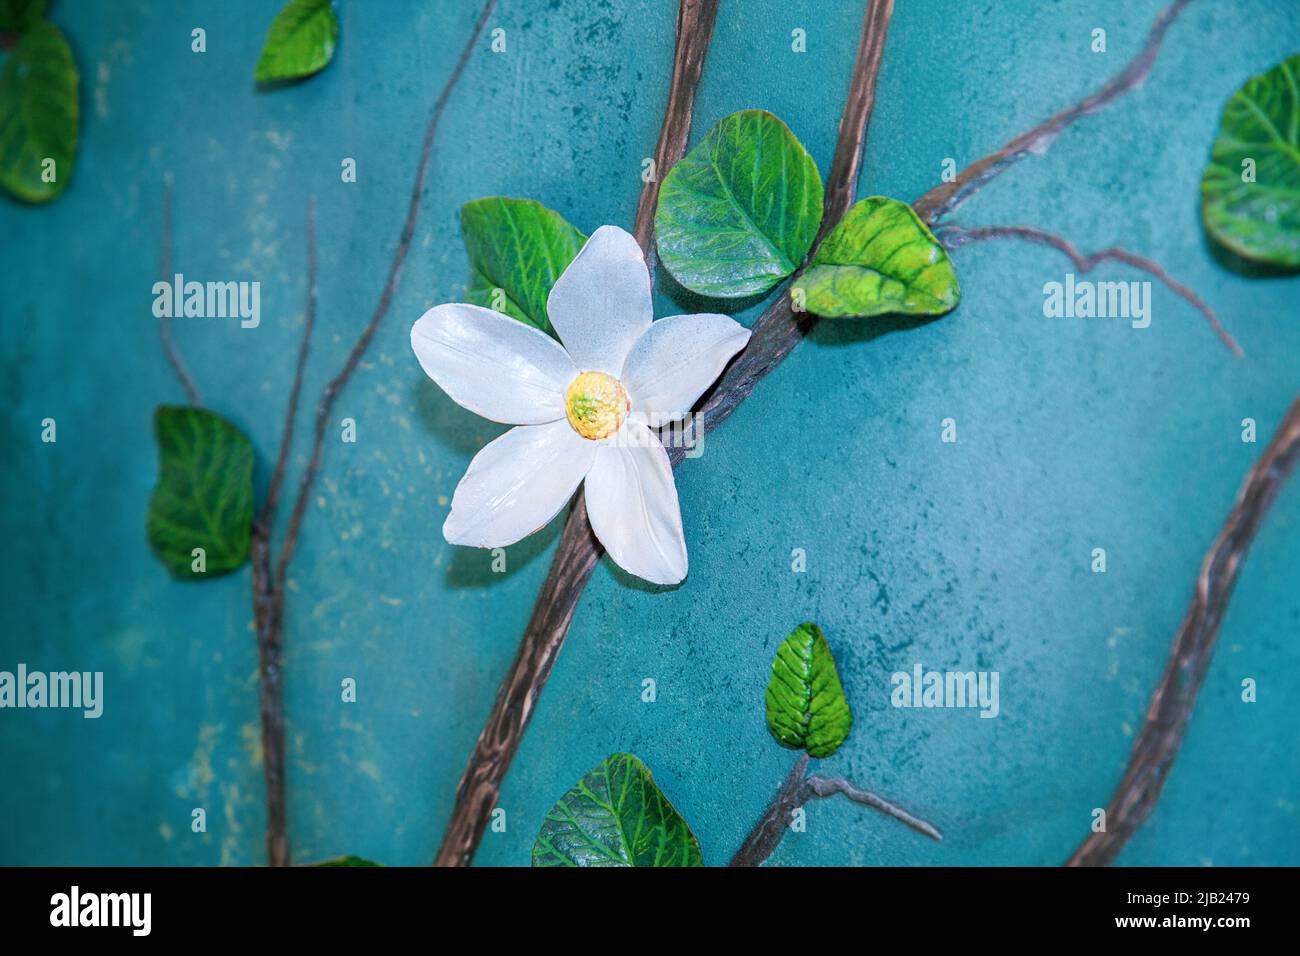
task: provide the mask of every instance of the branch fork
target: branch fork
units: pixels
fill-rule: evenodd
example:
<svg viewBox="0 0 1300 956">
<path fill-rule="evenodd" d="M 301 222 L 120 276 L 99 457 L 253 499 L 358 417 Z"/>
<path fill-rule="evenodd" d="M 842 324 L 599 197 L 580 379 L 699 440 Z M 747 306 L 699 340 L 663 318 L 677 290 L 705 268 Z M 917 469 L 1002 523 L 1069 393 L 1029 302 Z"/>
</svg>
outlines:
<svg viewBox="0 0 1300 956">
<path fill-rule="evenodd" d="M 810 801 L 842 794 L 852 801 L 874 809 L 937 841 L 942 841 L 942 833 L 933 825 L 872 792 L 861 789 L 846 779 L 838 777 L 830 778 L 807 774 L 810 757 L 802 754 L 759 821 L 752 829 L 729 863 L 733 867 L 759 866 L 769 858 L 781 841 L 795 811 Z"/>
</svg>

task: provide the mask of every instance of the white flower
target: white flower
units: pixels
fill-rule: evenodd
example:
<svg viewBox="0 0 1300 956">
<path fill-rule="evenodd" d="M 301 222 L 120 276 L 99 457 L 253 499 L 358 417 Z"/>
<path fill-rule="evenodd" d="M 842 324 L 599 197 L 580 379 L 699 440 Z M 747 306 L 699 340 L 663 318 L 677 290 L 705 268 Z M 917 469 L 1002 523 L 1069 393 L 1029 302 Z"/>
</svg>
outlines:
<svg viewBox="0 0 1300 956">
<path fill-rule="evenodd" d="M 583 480 L 591 527 L 612 559 L 627 571 L 657 584 L 676 584 L 686 577 L 688 565 L 677 494 L 667 452 L 649 426 L 680 420 L 748 340 L 750 332 L 725 314 L 674 315 L 652 322 L 651 283 L 643 255 L 633 236 L 618 227 L 604 226 L 596 230 L 551 290 L 546 309 L 563 345 L 541 331 L 500 312 L 468 304 L 443 304 L 429 310 L 412 326 L 411 343 L 422 368 L 455 402 L 487 419 L 517 426 L 481 449 L 457 486 L 443 531 L 448 543 L 488 548 L 508 546 L 544 526 L 565 506 Z"/>
</svg>

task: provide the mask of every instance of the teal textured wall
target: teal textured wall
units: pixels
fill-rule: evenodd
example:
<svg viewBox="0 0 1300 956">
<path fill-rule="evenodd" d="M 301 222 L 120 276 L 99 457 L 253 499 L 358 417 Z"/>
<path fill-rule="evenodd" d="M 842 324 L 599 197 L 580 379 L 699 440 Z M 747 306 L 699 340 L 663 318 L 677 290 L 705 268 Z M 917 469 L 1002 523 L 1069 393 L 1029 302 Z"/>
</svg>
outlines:
<svg viewBox="0 0 1300 956">
<path fill-rule="evenodd" d="M 966 224 L 1029 222 L 1069 235 L 1085 251 L 1118 242 L 1157 259 L 1214 305 L 1247 354 L 1236 361 L 1184 301 L 1157 287 L 1152 328 L 1042 317 L 1042 284 L 1071 270 L 1056 252 L 1016 243 L 972 245 L 953 254 L 965 294 L 955 314 L 917 327 L 889 321 L 823 323 L 677 474 L 692 572 L 676 591 L 647 590 L 601 563 L 501 795 L 508 829 L 484 837 L 479 863 L 524 865 L 545 810 L 582 774 L 614 750 L 635 751 L 697 832 L 709 864 L 727 860 L 795 759 L 766 733 L 761 700 L 773 650 L 797 622 L 818 620 L 834 647 L 857 720 L 850 741 L 823 767 L 891 797 L 946 831 L 941 845 L 841 799 L 811 806 L 807 833 L 787 836 L 773 860 L 782 864 L 1057 864 L 1071 851 L 1117 780 L 1203 557 L 1250 465 L 1300 387 L 1300 279 L 1248 279 L 1218 264 L 1199 226 L 1197 188 L 1224 101 L 1247 78 L 1300 49 L 1300 15 L 1290 3 L 1197 1 L 1174 27 L 1148 83 L 989 186 L 954 217 Z M 174 331 L 210 403 L 255 440 L 259 490 L 269 476 L 303 317 L 306 199 L 318 198 L 321 306 L 306 395 L 332 376 L 377 299 L 403 218 L 426 114 L 473 24 L 474 2 L 340 2 L 341 46 L 325 73 L 292 89 L 255 93 L 251 74 L 271 13 L 265 2 L 97 2 L 54 6 L 81 68 L 82 137 L 74 180 L 62 199 L 39 209 L 2 202 L 0 578 L 0 668 L 103 670 L 106 713 L 96 722 L 67 711 L 0 711 L 0 864 L 254 864 L 263 861 L 255 654 L 248 570 L 200 586 L 173 582 L 146 549 L 143 516 L 156 471 L 151 409 L 183 398 L 161 354 L 151 308 L 164 174 L 175 176 L 174 266 L 193 278 L 261 281 L 262 326 L 182 318 Z M 558 524 L 510 549 L 507 574 L 491 574 L 487 553 L 453 549 L 439 534 L 449 498 L 472 453 L 501 430 L 458 408 L 423 376 L 408 347 L 408 327 L 431 304 L 460 299 L 467 271 L 456 218 L 461 202 L 492 193 L 538 198 L 583 229 L 630 224 L 666 97 L 676 7 L 670 0 L 503 0 L 492 24 L 507 29 L 508 52 L 476 51 L 439 132 L 414 245 L 392 310 L 335 414 L 358 421 L 355 446 L 331 439 L 291 578 L 286 627 L 291 835 L 297 860 L 353 853 L 396 865 L 432 859 L 465 760 L 510 660 L 554 548 Z M 964 165 L 1104 82 L 1140 47 L 1160 2 L 974 2 L 900 1 L 890 32 L 859 192 L 914 199 L 936 182 L 945 156 Z M 1120 859 L 1125 864 L 1300 864 L 1295 701 L 1300 682 L 1300 484 L 1282 493 L 1241 577 L 1185 746 L 1156 812 Z M 694 139 L 729 111 L 762 106 L 783 117 L 827 172 L 858 31 L 861 0 L 725 0 L 698 99 Z M 1002 716 L 889 707 L 889 674 L 919 661 L 929 668 L 999 670 Z M 1107 548 L 1109 573 L 1088 573 L 1091 548 Z M 1242 418 L 1258 420 L 1262 444 L 1240 442 Z M 341 158 L 357 158 L 358 183 L 340 183 Z M 1240 702 L 1241 678 L 1259 680 L 1258 703 Z M 42 418 L 58 420 L 58 444 L 39 442 Z M 357 678 L 359 701 L 339 702 L 342 678 Z M 808 573 L 790 572 L 791 548 L 807 549 Z M 958 444 L 938 441 L 945 417 L 958 420 Z M 208 809 L 207 833 L 189 832 L 194 806 Z M 207 54 L 189 52 L 193 27 L 207 29 Z M 808 53 L 790 52 L 792 28 L 807 29 Z M 296 477 L 308 452 L 303 427 L 291 461 Z M 1096 26 L 1107 29 L 1108 53 L 1088 49 Z M 640 702 L 643 678 L 657 680 L 658 702 Z M 1103 278 L 1142 278 L 1116 265 Z"/>
</svg>

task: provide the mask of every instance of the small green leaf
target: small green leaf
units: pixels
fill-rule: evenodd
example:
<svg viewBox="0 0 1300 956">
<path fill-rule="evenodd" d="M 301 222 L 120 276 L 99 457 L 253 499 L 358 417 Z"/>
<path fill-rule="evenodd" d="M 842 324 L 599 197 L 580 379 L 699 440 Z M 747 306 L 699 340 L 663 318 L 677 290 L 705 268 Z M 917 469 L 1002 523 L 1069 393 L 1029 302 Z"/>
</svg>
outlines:
<svg viewBox="0 0 1300 956">
<path fill-rule="evenodd" d="M 45 15 L 46 0 L 0 0 L 0 32 L 21 33 L 38 23 Z"/>
<path fill-rule="evenodd" d="M 766 693 L 766 715 L 770 732 L 781 745 L 793 749 L 804 749 L 811 757 L 822 758 L 832 755 L 848 736 L 852 725 L 852 714 L 843 690 L 831 650 L 820 628 L 815 623 L 805 623 L 796 628 L 779 647 L 773 661 L 771 675 Z"/>
<path fill-rule="evenodd" d="M 662 262 L 682 286 L 701 295 L 732 298 L 764 293 L 795 270 L 806 255 L 818 231 L 823 213 L 823 187 L 815 162 L 785 124 L 766 110 L 747 110 L 725 117 L 668 173 L 663 182 L 655 220 L 658 253 Z"/>
<path fill-rule="evenodd" d="M 381 864 L 362 858 L 355 856 L 348 855 L 330 859 L 314 863 L 308 865 L 312 867 L 381 867 Z"/>
<path fill-rule="evenodd" d="M 247 560 L 253 516 L 252 472 L 254 456 L 251 443 L 234 425 L 212 412 L 193 407 L 161 406 L 155 412 L 155 432 L 160 454 L 159 481 L 149 502 L 146 533 L 154 553 L 175 577 L 186 579 L 212 577 L 235 570 Z M 203 549 L 204 572 L 195 570 L 195 548 Z"/>
<path fill-rule="evenodd" d="M 557 213 L 534 201 L 501 197 L 490 197 L 467 202 L 461 209 L 461 227 L 470 261 L 471 273 L 467 302 L 496 309 L 555 336 L 545 307 L 552 286 L 584 245 L 586 237 Z"/>
<path fill-rule="evenodd" d="M 62 192 L 71 178 L 78 138 L 78 74 L 69 46 L 57 27 L 42 21 L 25 33 L 0 70 L 0 184 L 18 198 L 35 203 L 50 201 Z"/>
<path fill-rule="evenodd" d="M 1227 103 L 1201 186 L 1203 220 L 1212 238 L 1242 257 L 1285 267 L 1300 267 L 1300 53 L 1248 81 Z"/>
<path fill-rule="evenodd" d="M 703 866 L 699 844 L 687 824 L 655 784 L 646 766 L 632 754 L 616 753 L 582 778 L 550 811 L 536 839 L 532 857 L 533 866 L 640 867 Z"/>
<path fill-rule="evenodd" d="M 255 78 L 258 83 L 266 84 L 305 78 L 323 69 L 331 60 L 337 43 L 338 21 L 329 0 L 290 0 L 272 22 L 261 54 L 255 69 Z"/>
<path fill-rule="evenodd" d="M 802 294 L 807 312 L 826 317 L 861 317 L 892 313 L 915 315 L 939 315 L 956 307 L 960 296 L 958 280 L 945 250 L 908 204 L 885 197 L 871 197 L 856 203 L 823 241 L 808 268 L 792 287 L 792 295 Z"/>
</svg>

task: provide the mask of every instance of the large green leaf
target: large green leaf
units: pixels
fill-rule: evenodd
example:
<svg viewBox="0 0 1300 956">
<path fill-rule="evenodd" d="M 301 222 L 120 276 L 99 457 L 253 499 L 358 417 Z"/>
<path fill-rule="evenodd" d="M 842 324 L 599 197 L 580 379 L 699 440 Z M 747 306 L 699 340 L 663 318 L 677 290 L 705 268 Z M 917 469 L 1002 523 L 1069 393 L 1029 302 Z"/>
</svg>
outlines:
<svg viewBox="0 0 1300 956">
<path fill-rule="evenodd" d="M 1217 241 L 1242 257 L 1287 267 L 1300 267 L 1300 53 L 1248 81 L 1228 102 L 1201 186 L 1203 218 L 1208 231 Z M 1249 167 L 1253 167 L 1253 183 L 1245 179 Z"/>
<path fill-rule="evenodd" d="M 535 201 L 502 197 L 489 197 L 468 202 L 461 208 L 461 226 L 470 261 L 471 277 L 466 299 L 471 303 L 500 310 L 551 335 L 555 334 L 547 315 L 546 304 L 551 288 L 585 243 L 586 237 L 557 213 Z"/>
<path fill-rule="evenodd" d="M 45 16 L 46 0 L 0 0 L 0 32 L 22 33 L 37 23 Z"/>
<path fill-rule="evenodd" d="M 161 405 L 155 412 L 155 432 L 160 454 L 159 480 L 150 499 L 147 520 L 148 539 L 157 558 L 178 578 L 189 579 L 220 575 L 240 567 L 248 556 L 253 513 L 252 475 L 254 455 L 250 441 L 235 426 L 218 415 L 200 408 Z M 202 573 L 193 569 L 195 548 L 203 548 L 206 568 Z"/>
<path fill-rule="evenodd" d="M 11 194 L 30 202 L 47 202 L 61 193 L 71 177 L 78 136 L 79 109 L 77 96 L 78 74 L 69 46 L 57 27 L 42 21 L 25 33 L 0 70 L 0 182 Z M 53 160 L 52 168 L 45 160 Z"/>
<path fill-rule="evenodd" d="M 270 26 L 263 49 L 255 69 L 255 78 L 258 83 L 275 83 L 307 77 L 323 69 L 331 60 L 337 43 L 338 21 L 329 0 L 289 0 Z"/>
<path fill-rule="evenodd" d="M 950 311 L 959 302 L 959 282 L 945 250 L 908 204 L 885 197 L 871 197 L 856 203 L 822 242 L 809 267 L 792 288 L 792 294 L 803 296 L 806 311 L 826 317 L 873 316 L 888 313 L 935 315 Z"/>
<path fill-rule="evenodd" d="M 536 838 L 532 858 L 533 866 L 634 867 L 703 866 L 699 844 L 687 824 L 655 784 L 646 766 L 632 754 L 616 753 L 586 775 L 551 809 Z"/>
<path fill-rule="evenodd" d="M 793 272 L 804 259 L 818 231 L 823 211 L 823 187 L 815 162 L 783 122 L 767 111 L 747 110 L 725 117 L 664 177 L 655 223 L 659 258 L 682 286 L 702 295 L 730 298 L 762 293 Z"/>
<path fill-rule="evenodd" d="M 820 628 L 815 623 L 805 623 L 796 628 L 779 647 L 773 661 L 771 674 L 766 693 L 766 715 L 770 732 L 782 746 L 805 750 L 811 757 L 822 758 L 832 755 L 847 737 L 852 725 L 852 715 L 841 684 L 832 652 Z"/>
</svg>

